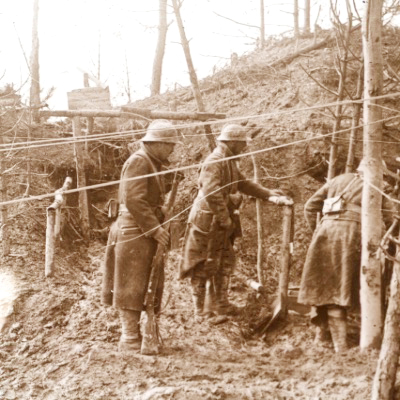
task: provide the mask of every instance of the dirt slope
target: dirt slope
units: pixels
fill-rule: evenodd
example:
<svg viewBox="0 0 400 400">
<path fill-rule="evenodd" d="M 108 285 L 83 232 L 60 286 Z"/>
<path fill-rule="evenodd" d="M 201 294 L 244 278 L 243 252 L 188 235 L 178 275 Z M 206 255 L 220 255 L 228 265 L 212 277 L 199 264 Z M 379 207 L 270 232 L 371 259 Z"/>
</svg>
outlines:
<svg viewBox="0 0 400 400">
<path fill-rule="evenodd" d="M 194 321 L 191 310 L 190 289 L 187 281 L 176 281 L 177 251 L 171 251 L 168 264 L 164 306 L 160 324 L 164 347 L 161 356 L 121 355 L 116 351 L 120 328 L 115 310 L 101 306 L 99 300 L 102 259 L 106 242 L 94 239 L 87 248 L 66 231 L 63 244 L 56 257 L 57 273 L 53 279 L 44 279 L 44 249 L 45 205 L 42 201 L 38 210 L 26 205 L 20 206 L 11 231 L 12 254 L 0 260 L 0 274 L 12 276 L 15 282 L 14 306 L 0 299 L 8 315 L 0 337 L 0 399 L 336 399 L 368 399 L 377 356 L 376 352 L 360 354 L 357 346 L 359 325 L 356 316 L 352 320 L 350 336 L 352 348 L 346 355 L 335 355 L 331 345 L 316 348 L 313 344 L 313 333 L 306 315 L 290 312 L 287 321 L 277 326 L 263 339 L 249 336 L 251 329 L 262 316 L 268 315 L 277 286 L 281 228 L 281 212 L 276 206 L 264 204 L 266 295 L 258 297 L 245 283 L 248 278 L 256 279 L 256 227 L 254 199 L 246 199 L 242 207 L 244 238 L 237 244 L 239 261 L 232 285 L 231 299 L 242 309 L 240 315 L 221 325 L 201 324 Z M 268 68 L 269 63 L 293 51 L 295 44 L 288 39 L 270 45 L 265 51 L 246 55 L 236 66 L 219 71 L 202 82 L 205 101 L 209 110 L 226 113 L 230 117 L 242 116 L 247 125 L 254 123 L 260 131 L 251 145 L 251 149 L 281 146 L 289 142 L 303 140 L 317 134 L 329 132 L 332 122 L 326 114 L 315 110 L 292 112 L 308 105 L 333 101 L 333 97 L 307 78 L 298 66 L 300 62 L 318 70 L 326 85 L 335 85 L 335 78 L 330 68 L 336 51 L 331 48 L 316 51 L 285 66 Z M 296 202 L 295 249 L 290 285 L 298 285 L 310 234 L 305 227 L 302 211 L 304 203 L 320 183 L 303 172 L 309 168 L 307 162 L 316 150 L 325 151 L 328 143 L 321 141 L 276 148 L 257 157 L 264 185 L 290 189 Z M 185 89 L 137 102 L 136 106 L 165 109 L 173 99 L 178 101 L 178 110 L 196 110 L 190 89 Z M 199 162 L 208 152 L 205 137 L 192 137 L 202 130 L 187 129 L 184 149 L 174 158 L 174 163 L 184 155 L 184 165 Z M 190 194 L 195 184 L 196 169 L 187 173 L 181 188 L 177 211 L 183 210 L 190 202 Z M 106 199 L 97 192 L 91 194 L 92 203 L 100 209 Z M 251 158 L 241 160 L 241 166 L 249 177 L 253 172 Z M 103 175 L 91 178 L 105 179 L 109 171 L 104 165 Z M 299 44 L 306 46 L 313 39 L 306 39 Z M 220 126 L 216 125 L 212 128 L 216 134 Z M 272 110 L 280 114 L 267 115 Z"/>
</svg>

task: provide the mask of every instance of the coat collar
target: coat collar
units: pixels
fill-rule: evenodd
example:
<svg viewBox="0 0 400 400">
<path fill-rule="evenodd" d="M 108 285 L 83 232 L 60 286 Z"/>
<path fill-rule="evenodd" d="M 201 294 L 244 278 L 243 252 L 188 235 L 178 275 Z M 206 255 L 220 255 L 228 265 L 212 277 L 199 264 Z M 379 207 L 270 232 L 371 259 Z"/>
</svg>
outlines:
<svg viewBox="0 0 400 400">
<path fill-rule="evenodd" d="M 215 151 L 219 153 L 225 157 L 229 157 L 234 155 L 229 148 L 224 142 L 218 142 L 218 144 L 215 150 Z"/>
</svg>

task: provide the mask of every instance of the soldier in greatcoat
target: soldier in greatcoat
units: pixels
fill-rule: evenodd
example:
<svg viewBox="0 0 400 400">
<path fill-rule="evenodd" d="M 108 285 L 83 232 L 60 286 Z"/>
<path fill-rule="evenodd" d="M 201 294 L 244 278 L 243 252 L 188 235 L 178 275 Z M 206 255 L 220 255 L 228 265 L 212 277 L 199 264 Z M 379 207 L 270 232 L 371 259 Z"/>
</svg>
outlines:
<svg viewBox="0 0 400 400">
<path fill-rule="evenodd" d="M 305 206 L 305 218 L 310 228 L 314 233 L 307 254 L 302 275 L 298 301 L 300 303 L 312 306 L 311 321 L 317 328 L 316 342 L 326 340 L 330 330 L 335 352 L 344 352 L 347 348 L 347 313 L 350 308 L 356 309 L 359 305 L 359 301 L 361 249 L 361 200 L 363 185 L 361 176 L 364 166 L 362 161 L 357 173 L 346 173 L 333 178 L 320 188 L 307 202 Z M 392 206 L 384 196 L 382 209 L 385 222 L 390 224 L 392 215 Z M 323 217 L 317 225 L 317 212 Z"/>
<path fill-rule="evenodd" d="M 235 310 L 228 300 L 228 292 L 230 279 L 235 263 L 233 244 L 236 237 L 241 236 L 240 222 L 238 212 L 241 202 L 241 193 L 267 200 L 280 204 L 293 204 L 292 200 L 282 195 L 280 191 L 268 189 L 259 184 L 247 179 L 240 173 L 235 159 L 225 160 L 225 158 L 240 154 L 245 148 L 247 144 L 246 130 L 241 125 L 229 124 L 224 126 L 218 138 L 218 145 L 202 164 L 198 180 L 198 194 L 193 204 L 188 220 L 188 232 L 184 249 L 184 257 L 179 274 L 180 278 L 190 277 L 195 316 L 204 316 L 204 305 L 207 280 L 213 278 L 216 296 L 217 310 L 220 315 L 226 315 Z"/>
<path fill-rule="evenodd" d="M 108 305 L 112 305 L 119 311 L 122 328 L 122 333 L 119 345 L 120 350 L 136 350 L 141 348 L 141 338 L 139 322 L 150 275 L 152 260 L 157 248 L 157 244 L 166 245 L 169 241 L 169 233 L 159 224 L 163 221 L 162 207 L 166 190 L 165 175 L 157 175 L 134 180 L 128 180 L 134 177 L 157 173 L 163 169 L 178 140 L 178 133 L 171 123 L 165 120 L 155 120 L 149 126 L 145 135 L 141 140 L 141 148 L 130 156 L 122 168 L 119 192 L 119 214 L 110 231 L 105 258 L 102 292 L 102 303 Z M 158 307 L 160 307 L 163 288 L 163 275 L 160 280 L 157 296 Z"/>
</svg>

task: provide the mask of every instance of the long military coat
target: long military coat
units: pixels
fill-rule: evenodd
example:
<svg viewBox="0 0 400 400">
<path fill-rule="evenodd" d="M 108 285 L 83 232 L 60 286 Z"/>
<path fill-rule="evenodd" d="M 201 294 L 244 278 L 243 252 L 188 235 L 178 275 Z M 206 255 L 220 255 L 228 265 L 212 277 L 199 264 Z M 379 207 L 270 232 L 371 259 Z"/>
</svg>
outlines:
<svg viewBox="0 0 400 400">
<path fill-rule="evenodd" d="M 315 229 L 307 254 L 302 275 L 298 301 L 303 304 L 317 306 L 333 305 L 347 307 L 356 306 L 359 302 L 359 280 L 361 245 L 361 200 L 363 183 L 360 177 L 351 172 L 335 177 L 319 189 L 307 202 L 305 206 L 305 217 L 311 229 Z M 316 226 L 316 213 L 322 211 L 324 199 L 337 196 L 343 193 L 344 210 L 339 213 L 324 216 L 318 226 Z M 390 219 L 390 206 L 384 199 L 385 219 Z"/>
<path fill-rule="evenodd" d="M 119 195 L 119 202 L 125 206 L 128 211 L 120 211 L 117 219 L 111 227 L 105 256 L 102 293 L 102 303 L 120 308 L 142 311 L 149 278 L 152 260 L 157 248 L 157 241 L 152 237 L 162 218 L 160 207 L 163 203 L 164 191 L 165 191 L 163 174 L 156 177 L 151 177 L 130 181 L 121 181 Z M 125 179 L 153 173 L 161 168 L 160 162 L 150 156 L 145 150 L 141 149 L 130 156 L 124 165 L 121 174 L 121 179 Z M 163 279 L 162 275 L 158 296 L 158 303 L 161 302 Z"/>
<path fill-rule="evenodd" d="M 235 160 L 229 160 L 218 162 L 211 162 L 234 155 L 224 143 L 220 142 L 214 150 L 205 160 L 201 168 L 198 181 L 199 192 L 193 204 L 188 221 L 189 227 L 184 250 L 184 259 L 179 272 L 179 278 L 186 278 L 195 267 L 207 259 L 215 261 L 208 266 L 215 271 L 221 261 L 225 274 L 229 274 L 235 264 L 235 257 L 232 245 L 234 236 L 240 236 L 240 221 L 234 211 L 238 206 L 233 199 L 237 196 L 238 191 L 248 195 L 264 199 L 271 195 L 271 191 L 256 183 L 245 178 L 239 171 Z M 235 219 L 236 229 L 232 232 L 225 231 L 219 226 L 227 221 L 229 217 Z"/>
</svg>

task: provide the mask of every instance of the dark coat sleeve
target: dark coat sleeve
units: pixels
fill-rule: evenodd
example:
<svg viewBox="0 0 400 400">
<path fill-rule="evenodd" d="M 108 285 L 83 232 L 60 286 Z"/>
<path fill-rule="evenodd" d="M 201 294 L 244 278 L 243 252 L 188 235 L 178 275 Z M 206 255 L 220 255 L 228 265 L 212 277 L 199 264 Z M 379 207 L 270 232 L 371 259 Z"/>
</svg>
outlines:
<svg viewBox="0 0 400 400">
<path fill-rule="evenodd" d="M 153 230 L 159 226 L 159 221 L 154 212 L 147 199 L 149 198 L 148 187 L 149 177 L 130 181 L 125 181 L 122 193 L 122 201 L 134 218 L 136 222 L 143 232 L 150 236 L 156 232 Z M 131 159 L 129 164 L 125 170 L 123 178 L 131 178 L 137 176 L 146 175 L 153 172 L 145 159 L 139 156 L 136 156 Z"/>
<path fill-rule="evenodd" d="M 247 179 L 239 172 L 239 178 L 240 182 L 238 184 L 238 190 L 247 195 L 262 199 L 267 199 L 271 196 L 271 192 L 270 190 L 255 182 Z"/>
<path fill-rule="evenodd" d="M 306 221 L 310 229 L 314 231 L 316 226 L 317 220 L 317 213 L 322 211 L 324 200 L 327 198 L 329 187 L 328 183 L 326 183 L 306 202 L 304 212 Z"/>
<path fill-rule="evenodd" d="M 229 212 L 221 188 L 223 185 L 223 163 L 214 163 L 208 164 L 206 163 L 201 170 L 199 178 L 200 187 L 211 210 L 216 217 L 219 223 L 225 223 L 229 217 Z"/>
</svg>

